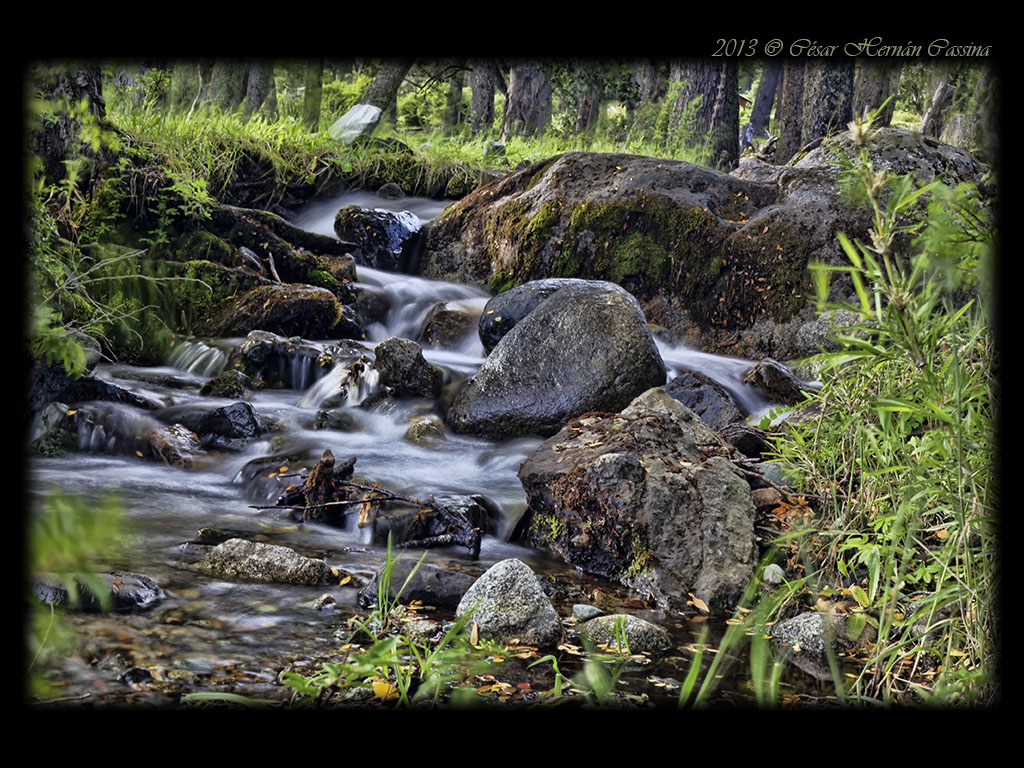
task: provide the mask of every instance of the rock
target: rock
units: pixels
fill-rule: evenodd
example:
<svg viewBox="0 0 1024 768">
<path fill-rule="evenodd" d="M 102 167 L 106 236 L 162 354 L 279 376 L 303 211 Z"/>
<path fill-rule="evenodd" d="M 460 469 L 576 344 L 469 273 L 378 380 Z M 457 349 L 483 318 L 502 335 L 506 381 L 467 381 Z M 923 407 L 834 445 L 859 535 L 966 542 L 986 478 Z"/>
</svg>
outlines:
<svg viewBox="0 0 1024 768">
<path fill-rule="evenodd" d="M 400 199 L 406 196 L 404 191 L 397 183 L 389 182 L 382 185 L 377 191 L 377 195 L 385 199 L 393 200 Z"/>
<path fill-rule="evenodd" d="M 387 504 L 373 516 L 371 539 L 376 544 L 385 546 L 390 536 L 395 543 L 409 542 L 450 533 L 448 523 L 429 510 L 425 511 L 408 504 Z M 469 525 L 483 533 L 493 534 L 497 531 L 501 518 L 501 511 L 483 495 L 434 495 L 434 500 L 456 515 L 466 520 Z"/>
<path fill-rule="evenodd" d="M 471 586 L 460 601 L 455 615 L 461 618 L 472 611 L 470 621 L 478 624 L 480 637 L 507 644 L 514 641 L 548 647 L 556 645 L 564 637 L 560 620 L 532 570 L 520 560 L 511 558 L 496 563 Z"/>
<path fill-rule="evenodd" d="M 389 594 L 390 598 L 404 604 L 417 600 L 426 605 L 450 608 L 456 608 L 464 595 L 475 581 L 475 578 L 462 572 L 444 568 L 427 562 L 420 563 L 411 579 L 406 583 L 410 573 L 417 564 L 417 559 L 407 554 L 400 557 L 392 567 Z M 381 577 L 383 572 L 383 567 L 359 593 L 358 598 L 359 605 L 364 608 L 371 608 L 377 605 Z"/>
<path fill-rule="evenodd" d="M 598 616 L 577 627 L 580 638 L 585 647 L 596 648 L 601 645 L 609 645 L 618 648 L 617 622 L 623 620 L 626 639 L 630 653 L 658 653 L 669 649 L 672 645 L 668 632 L 659 626 L 633 615 L 618 614 Z"/>
<path fill-rule="evenodd" d="M 332 138 L 347 145 L 352 143 L 357 137 L 366 136 L 372 133 L 382 116 L 382 111 L 380 107 L 366 104 L 357 104 L 352 107 L 341 117 L 330 126 L 328 133 Z"/>
<path fill-rule="evenodd" d="M 34 453 L 45 456 L 59 456 L 76 448 L 78 443 L 77 433 L 70 426 L 67 420 L 68 406 L 62 403 L 52 402 L 36 414 L 30 427 L 28 440 L 30 448 Z"/>
<path fill-rule="evenodd" d="M 754 359 L 766 356 L 789 361 L 815 352 L 795 348 L 795 331 L 814 317 L 813 292 L 808 265 L 812 260 L 840 266 L 849 264 L 835 235 L 840 230 L 853 239 L 869 240 L 870 210 L 850 207 L 839 194 L 838 172 L 831 146 L 843 147 L 851 157 L 856 154 L 845 132 L 790 166 L 746 166 L 729 175 L 679 161 L 615 154 L 569 153 L 535 163 L 473 191 L 447 210 L 428 231 L 419 270 L 426 277 L 487 285 L 494 292 L 543 277 L 574 277 L 606 280 L 620 284 L 645 304 L 658 297 L 677 298 L 689 345 L 711 352 L 719 351 Z M 938 177 L 951 184 L 980 179 L 985 169 L 966 152 L 895 128 L 879 131 L 872 149 L 873 161 L 896 172 L 914 171 L 923 181 Z M 837 275 L 833 285 L 840 294 L 850 286 Z"/>
<path fill-rule="evenodd" d="M 393 388 L 398 395 L 409 395 L 434 399 L 439 397 L 443 380 L 443 373 L 439 367 L 426 363 L 419 345 L 412 341 L 396 337 L 392 337 L 377 345 L 374 350 L 375 360 L 374 364 L 380 375 L 380 384 Z"/>
<path fill-rule="evenodd" d="M 684 371 L 665 385 L 664 389 L 670 396 L 684 404 L 700 417 L 702 421 L 714 430 L 720 430 L 733 423 L 744 420 L 744 413 L 737 407 L 728 391 L 703 374 L 696 372 Z"/>
<path fill-rule="evenodd" d="M 232 354 L 228 363 L 239 368 L 251 377 L 261 379 L 265 385 L 285 387 L 302 391 L 320 379 L 340 359 L 345 359 L 353 355 L 338 347 L 320 344 L 296 337 L 288 338 L 264 331 L 252 331 Z"/>
<path fill-rule="evenodd" d="M 414 420 L 404 434 L 403 439 L 414 444 L 428 446 L 446 441 L 444 425 L 439 418 L 431 416 L 424 416 Z"/>
<path fill-rule="evenodd" d="M 571 278 L 553 278 L 542 280 L 537 280 L 509 289 L 489 300 L 482 311 L 478 332 L 486 353 L 489 354 L 501 339 L 521 320 L 557 291 L 569 285 L 587 285 L 588 281 Z"/>
<path fill-rule="evenodd" d="M 665 382 L 665 367 L 636 300 L 616 285 L 602 282 L 568 285 L 552 294 L 503 336 L 476 374 L 470 378 L 456 396 L 448 413 L 448 423 L 456 432 L 503 438 L 531 434 L 552 435 L 568 420 L 587 411 L 617 411 L 642 392 Z"/>
<path fill-rule="evenodd" d="M 421 343 L 437 348 L 457 348 L 465 338 L 471 334 L 475 325 L 473 316 L 463 310 L 449 309 L 447 302 L 440 302 L 431 309 L 425 318 L 419 337 Z"/>
<path fill-rule="evenodd" d="M 785 571 L 777 564 L 773 563 L 766 566 L 762 573 L 762 582 L 769 585 L 777 585 L 782 583 L 785 579 Z"/>
<path fill-rule="evenodd" d="M 749 484 L 729 459 L 734 451 L 688 409 L 658 387 L 644 393 L 619 414 L 589 414 L 570 422 L 562 431 L 542 444 L 520 467 L 519 474 L 528 498 L 529 543 L 554 551 L 580 570 L 620 581 L 643 595 L 652 594 L 659 606 L 674 610 L 684 607 L 686 595 L 691 591 L 716 611 L 732 608 L 750 579 L 756 566 L 755 515 Z"/>
<path fill-rule="evenodd" d="M 194 467 L 196 456 L 202 453 L 202 445 L 197 435 L 186 427 L 180 424 L 172 424 L 155 429 L 148 433 L 148 443 L 153 455 L 169 466 L 188 469 Z"/>
<path fill-rule="evenodd" d="M 760 429 L 748 426 L 742 423 L 731 423 L 717 430 L 723 439 L 737 449 L 746 457 L 759 460 L 763 454 L 772 450 L 772 446 L 768 443 L 767 433 Z"/>
<path fill-rule="evenodd" d="M 199 437 L 204 447 L 232 447 L 232 441 L 252 439 L 266 432 L 267 428 L 253 406 L 246 402 L 239 402 L 208 411 L 188 407 L 183 411 L 179 408 L 168 409 L 161 417 L 181 424 L 196 433 Z"/>
<path fill-rule="evenodd" d="M 354 243 L 356 247 L 352 254 L 358 264 L 377 269 L 403 273 L 410 271 L 411 261 L 422 223 L 416 215 L 408 211 L 396 212 L 383 209 L 365 209 L 356 205 L 339 209 L 335 217 L 334 229 L 339 239 Z"/>
<path fill-rule="evenodd" d="M 787 405 L 795 405 L 804 401 L 803 392 L 810 388 L 797 379 L 787 367 L 770 358 L 764 358 L 743 378 L 745 383 L 760 390 L 770 397 L 774 402 Z"/>
<path fill-rule="evenodd" d="M 205 383 L 200 389 L 200 394 L 220 398 L 239 398 L 244 396 L 251 385 L 251 378 L 240 371 L 228 369 L 222 372 Z"/>
<path fill-rule="evenodd" d="M 577 622 L 577 624 L 581 624 L 594 618 L 603 615 L 604 611 L 598 607 L 585 604 L 574 604 L 572 608 L 573 615 Z"/>
<path fill-rule="evenodd" d="M 342 305 L 329 289 L 307 285 L 279 284 L 261 286 L 219 303 L 206 318 L 202 326 L 202 334 L 219 337 L 244 335 L 255 329 L 285 336 L 302 336 L 314 339 L 328 338 L 341 317 Z"/>
<path fill-rule="evenodd" d="M 236 538 L 223 542 L 212 549 L 205 559 L 194 564 L 195 569 L 216 577 L 243 581 L 267 583 L 286 583 L 310 585 L 321 585 L 337 582 L 338 577 L 334 570 L 323 561 L 302 556 L 284 546 L 270 545 Z"/>
<path fill-rule="evenodd" d="M 388 295 L 380 287 L 356 283 L 352 287 L 356 296 L 350 305 L 361 318 L 367 323 L 383 323 L 391 307 Z"/>
<path fill-rule="evenodd" d="M 100 578 L 109 590 L 112 610 L 126 612 L 148 609 L 165 598 L 165 594 L 156 581 L 146 575 L 123 572 L 114 572 L 92 575 Z M 87 580 L 80 575 L 71 574 L 63 578 L 55 574 L 35 574 L 32 580 L 33 589 L 40 600 L 45 604 L 57 606 L 68 605 L 69 597 L 68 586 L 65 578 L 73 580 L 76 585 L 78 596 L 77 605 L 67 607 L 89 612 L 102 610 L 102 603 L 87 584 Z"/>
<path fill-rule="evenodd" d="M 34 414 L 50 403 L 56 401 L 67 403 L 74 403 L 90 401 L 102 401 L 122 403 L 148 410 L 158 409 L 161 404 L 137 395 L 116 385 L 90 375 L 75 379 L 69 376 L 62 365 L 47 366 L 36 364 L 32 368 L 27 396 L 27 409 L 30 414 Z"/>
<path fill-rule="evenodd" d="M 351 305 L 342 305 L 338 321 L 329 335 L 334 338 L 354 340 L 361 340 L 366 338 L 366 333 L 364 324 L 362 319 Z"/>
<path fill-rule="evenodd" d="M 846 615 L 840 614 L 824 614 L 817 612 L 806 612 L 776 623 L 771 629 L 773 644 L 779 649 L 789 653 L 788 659 L 801 669 L 820 680 L 832 680 L 832 675 L 828 659 L 828 652 L 836 654 L 848 652 L 859 640 L 870 638 L 869 624 L 862 631 L 860 637 L 851 639 L 848 635 Z"/>
</svg>

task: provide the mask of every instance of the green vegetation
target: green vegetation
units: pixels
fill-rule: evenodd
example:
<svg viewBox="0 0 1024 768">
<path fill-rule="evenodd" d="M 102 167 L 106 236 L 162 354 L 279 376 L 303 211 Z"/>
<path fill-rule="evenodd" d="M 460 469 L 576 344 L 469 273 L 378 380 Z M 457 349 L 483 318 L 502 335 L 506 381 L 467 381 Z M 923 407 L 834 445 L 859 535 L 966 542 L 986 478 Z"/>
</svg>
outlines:
<svg viewBox="0 0 1024 768">
<path fill-rule="evenodd" d="M 114 496 L 108 496 L 97 503 L 53 490 L 47 495 L 40 511 L 29 520 L 27 561 L 30 572 L 52 574 L 62 582 L 67 591 L 66 606 L 73 608 L 80 605 L 85 597 L 81 589 L 88 590 L 102 608 L 108 610 L 111 606 L 112 598 L 109 586 L 96 572 L 97 566 L 113 554 L 123 538 L 123 514 L 120 502 Z M 44 672 L 51 663 L 74 646 L 74 631 L 64 616 L 64 606 L 44 605 L 34 593 L 25 596 L 29 606 L 26 643 L 28 665 L 25 672 L 28 693 L 39 698 L 52 698 L 58 692 L 46 679 Z"/>
<path fill-rule="evenodd" d="M 997 366 L 986 298 L 988 261 L 994 239 L 993 224 L 971 186 L 952 189 L 937 183 L 917 188 L 909 177 L 894 178 L 867 160 L 872 125 L 865 121 L 854 129 L 862 153 L 856 159 L 843 158 L 850 190 L 869 203 L 875 215 L 869 245 L 839 236 L 850 263 L 848 267 L 817 267 L 821 305 L 855 312 L 860 321 L 837 335 L 843 350 L 823 356 L 823 389 L 811 397 L 819 416 L 778 434 L 776 445 L 779 457 L 800 475 L 815 512 L 790 542 L 819 596 L 843 604 L 855 628 L 870 624 L 877 636 L 858 675 L 839 690 L 850 703 L 963 705 L 992 702 L 997 694 L 998 502 L 992 468 Z M 829 273 L 849 278 L 851 301 L 827 302 Z M 913 241 L 909 255 L 895 249 L 895 242 Z"/>
</svg>

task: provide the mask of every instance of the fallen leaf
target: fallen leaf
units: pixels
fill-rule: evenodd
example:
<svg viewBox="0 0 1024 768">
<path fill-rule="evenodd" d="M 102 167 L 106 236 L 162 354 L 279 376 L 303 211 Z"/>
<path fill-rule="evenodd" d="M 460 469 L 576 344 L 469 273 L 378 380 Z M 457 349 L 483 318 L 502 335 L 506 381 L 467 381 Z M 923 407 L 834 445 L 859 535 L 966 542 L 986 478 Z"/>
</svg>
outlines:
<svg viewBox="0 0 1024 768">
<path fill-rule="evenodd" d="M 392 684 L 386 681 L 377 679 L 372 682 L 372 689 L 376 697 L 382 700 L 386 701 L 397 698 L 399 695 L 396 687 Z"/>
</svg>

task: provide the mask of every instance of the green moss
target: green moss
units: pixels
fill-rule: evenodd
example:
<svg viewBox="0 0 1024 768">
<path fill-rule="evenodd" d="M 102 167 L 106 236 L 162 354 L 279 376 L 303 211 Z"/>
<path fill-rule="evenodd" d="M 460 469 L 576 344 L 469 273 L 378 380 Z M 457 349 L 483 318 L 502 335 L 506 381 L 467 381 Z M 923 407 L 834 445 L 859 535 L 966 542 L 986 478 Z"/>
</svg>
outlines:
<svg viewBox="0 0 1024 768">
<path fill-rule="evenodd" d="M 180 239 L 176 248 L 176 255 L 178 260 L 187 262 L 196 261 L 216 262 L 222 264 L 230 264 L 235 249 L 228 242 L 205 230 L 197 230 Z"/>
<path fill-rule="evenodd" d="M 314 269 L 309 272 L 308 279 L 308 284 L 326 288 L 335 293 L 341 286 L 338 280 L 333 275 L 326 271 L 321 269 Z"/>
<path fill-rule="evenodd" d="M 563 521 L 553 515 L 542 513 L 535 513 L 530 526 L 532 533 L 532 537 L 536 539 L 550 542 L 554 542 L 561 538 L 565 532 L 565 525 Z"/>
</svg>

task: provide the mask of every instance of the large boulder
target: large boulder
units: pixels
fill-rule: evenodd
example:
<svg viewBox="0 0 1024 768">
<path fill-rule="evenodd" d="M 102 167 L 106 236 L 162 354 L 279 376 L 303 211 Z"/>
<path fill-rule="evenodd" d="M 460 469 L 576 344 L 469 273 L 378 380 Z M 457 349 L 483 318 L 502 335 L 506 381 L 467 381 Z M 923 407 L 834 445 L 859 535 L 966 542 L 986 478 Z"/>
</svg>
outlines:
<svg viewBox="0 0 1024 768">
<path fill-rule="evenodd" d="M 323 561 L 303 556 L 286 547 L 234 538 L 213 547 L 205 558 L 191 566 L 197 570 L 217 577 L 250 582 L 320 585 L 338 582 L 338 573 Z"/>
<path fill-rule="evenodd" d="M 644 303 L 671 298 L 683 336 L 690 346 L 754 358 L 769 356 L 786 361 L 818 351 L 797 346 L 796 332 L 815 317 L 809 262 L 847 263 L 835 233 L 866 239 L 870 210 L 850 207 L 839 193 L 839 168 L 829 147 L 836 143 L 855 155 L 846 136 L 808 154 L 793 166 L 755 165 L 726 174 L 683 162 L 619 154 L 568 153 L 529 166 L 482 187 L 447 209 L 429 230 L 419 268 L 424 276 L 478 283 L 496 291 L 541 278 L 567 277 L 608 280 L 620 284 Z M 984 168 L 966 152 L 895 128 L 878 133 L 871 158 L 894 172 L 914 171 L 923 181 L 938 177 L 950 183 L 980 180 Z"/>
<path fill-rule="evenodd" d="M 468 380 L 453 402 L 447 419 L 454 431 L 500 438 L 531 434 L 552 435 L 568 420 L 588 411 L 618 411 L 644 390 L 665 383 L 665 367 L 636 300 L 619 286 L 606 282 L 593 281 L 565 286 L 552 294 L 503 336 L 474 377 Z"/>
<path fill-rule="evenodd" d="M 536 280 L 510 289 L 499 294 L 488 301 L 481 314 L 478 333 L 485 350 L 489 354 L 501 339 L 521 320 L 557 291 L 569 285 L 583 285 L 588 281 L 572 278 L 553 278 L 544 280 Z"/>
<path fill-rule="evenodd" d="M 749 485 L 731 460 L 737 454 L 691 411 L 657 387 L 643 394 L 619 414 L 589 414 L 570 422 L 562 431 L 542 444 L 520 467 L 519 475 L 527 495 L 529 521 L 527 539 L 531 544 L 552 550 L 581 570 L 620 581 L 644 595 L 651 594 L 665 609 L 682 609 L 690 591 L 715 610 L 731 609 L 752 576 L 756 562 L 754 508 Z"/>
</svg>

